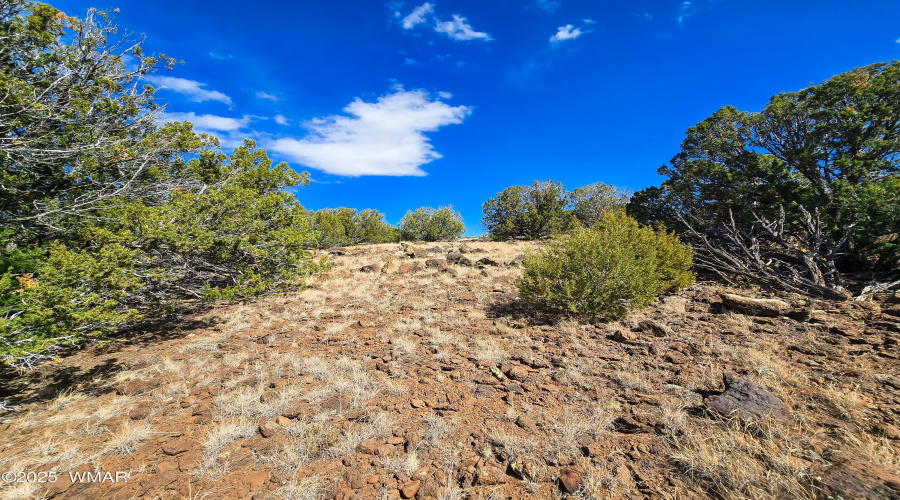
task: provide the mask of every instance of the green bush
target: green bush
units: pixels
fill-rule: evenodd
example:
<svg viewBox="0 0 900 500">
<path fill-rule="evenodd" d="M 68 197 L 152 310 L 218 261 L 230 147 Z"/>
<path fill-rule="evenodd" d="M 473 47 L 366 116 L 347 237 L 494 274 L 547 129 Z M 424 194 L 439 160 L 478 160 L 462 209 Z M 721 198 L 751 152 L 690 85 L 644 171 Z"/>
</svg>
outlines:
<svg viewBox="0 0 900 500">
<path fill-rule="evenodd" d="M 660 294 L 690 285 L 694 281 L 690 269 L 692 252 L 672 233 L 639 226 L 636 221 L 620 211 L 611 211 L 605 215 L 594 228 L 577 227 L 569 233 L 554 237 L 544 248 L 527 256 L 523 264 L 523 275 L 517 282 L 520 298 L 532 307 L 552 313 L 621 318 L 633 309 L 647 306 Z"/>
<path fill-rule="evenodd" d="M 317 233 L 316 244 L 317 248 L 327 248 L 338 246 L 356 245 L 366 243 L 376 244 L 381 243 L 398 242 L 400 232 L 385 221 L 385 215 L 377 210 L 367 209 L 358 212 L 354 209 L 341 207 L 336 209 L 323 209 L 309 213 L 311 228 Z"/>
<path fill-rule="evenodd" d="M 497 194 L 497 198 L 491 198 L 483 204 L 483 213 L 482 224 L 492 239 L 497 240 L 520 237 L 532 240 L 546 238 L 555 233 L 564 231 L 573 226 L 574 214 L 566 208 L 570 205 L 570 195 L 560 182 L 546 181 L 535 181 L 529 186 L 512 186 Z"/>
<path fill-rule="evenodd" d="M 110 332 L 129 321 L 141 319 L 136 310 L 121 307 L 121 302 L 141 288 L 144 281 L 134 273 L 137 251 L 127 249 L 119 245 L 109 245 L 96 252 L 75 251 L 55 242 L 50 248 L 49 256 L 38 268 L 35 274 L 14 275 L 10 272 L 0 275 L 0 339 L 4 344 L 0 349 L 0 360 L 26 367 L 45 358 L 42 353 L 50 347 L 65 342 L 74 343 L 86 337 L 93 337 Z"/>
<path fill-rule="evenodd" d="M 422 207 L 414 211 L 408 211 L 398 225 L 403 240 L 418 241 L 444 241 L 456 239 L 466 231 L 461 214 L 453 209 L 452 205 L 440 207 L 436 210 L 430 207 Z"/>
</svg>

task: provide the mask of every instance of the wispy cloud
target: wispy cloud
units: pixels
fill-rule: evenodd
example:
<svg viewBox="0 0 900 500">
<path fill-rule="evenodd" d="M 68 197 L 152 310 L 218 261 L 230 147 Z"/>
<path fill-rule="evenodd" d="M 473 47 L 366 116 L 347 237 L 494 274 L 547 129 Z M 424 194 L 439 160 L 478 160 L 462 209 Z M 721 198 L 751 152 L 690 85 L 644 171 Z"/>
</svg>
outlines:
<svg viewBox="0 0 900 500">
<path fill-rule="evenodd" d="M 394 12 L 394 16 L 401 19 L 400 23 L 403 29 L 409 30 L 421 25 L 426 25 L 436 32 L 444 34 L 453 39 L 462 41 L 478 39 L 488 41 L 493 39 L 488 33 L 476 31 L 468 22 L 467 18 L 458 14 L 453 14 L 451 20 L 447 21 L 441 21 L 435 14 L 434 4 L 427 2 L 412 10 L 408 15 L 404 16 L 397 11 Z"/>
<path fill-rule="evenodd" d="M 263 91 L 257 91 L 256 93 L 256 97 L 261 99 L 272 100 L 270 101 L 276 102 L 280 99 L 276 96 Z"/>
<path fill-rule="evenodd" d="M 402 19 L 401 24 L 404 29 L 411 29 L 420 24 L 427 22 L 433 16 L 434 8 L 433 4 L 427 2 L 417 7 L 410 13 Z"/>
<path fill-rule="evenodd" d="M 644 19 L 648 21 L 652 21 L 653 19 L 653 14 L 649 12 L 645 11 L 640 14 L 637 16 Z"/>
<path fill-rule="evenodd" d="M 219 60 L 227 60 L 232 59 L 235 57 L 233 55 L 229 54 L 222 54 L 214 52 L 209 52 L 209 56 L 214 59 Z"/>
<path fill-rule="evenodd" d="M 900 44 L 900 38 L 899 38 L 894 42 Z"/>
<path fill-rule="evenodd" d="M 488 33 L 475 31 L 471 25 L 469 25 L 466 18 L 456 14 L 452 14 L 453 21 L 437 22 L 435 27 L 435 31 L 443 33 L 456 40 L 467 40 L 482 39 L 486 41 L 493 40 Z"/>
<path fill-rule="evenodd" d="M 685 0 L 681 2 L 677 19 L 678 25 L 680 28 L 683 24 L 683 21 L 695 13 L 691 9 L 693 2 Z"/>
<path fill-rule="evenodd" d="M 560 6 L 562 2 L 555 0 L 537 0 L 536 5 L 540 8 L 550 13 L 554 13 Z"/>
<path fill-rule="evenodd" d="M 406 65 L 416 65 L 417 63 L 418 62 L 411 58 L 406 57 L 404 63 Z"/>
<path fill-rule="evenodd" d="M 162 116 L 163 120 L 168 122 L 175 121 L 188 121 L 194 124 L 195 128 L 199 131 L 214 131 L 223 132 L 236 131 L 247 126 L 253 117 L 249 115 L 245 115 L 241 118 L 235 118 L 206 114 L 198 115 L 193 112 L 174 112 L 170 113 L 164 113 Z"/>
<path fill-rule="evenodd" d="M 205 89 L 207 84 L 192 80 L 174 77 L 150 75 L 145 78 L 151 83 L 180 94 L 185 95 L 193 102 L 218 101 L 229 105 L 233 104 L 231 98 L 222 92 Z"/>
<path fill-rule="evenodd" d="M 284 116 L 280 114 L 278 114 L 273 118 L 274 120 L 277 124 L 286 126 L 289 125 L 290 120 Z"/>
<path fill-rule="evenodd" d="M 577 28 L 571 24 L 567 24 L 566 26 L 558 27 L 558 32 L 549 38 L 550 42 L 555 44 L 563 41 L 572 40 L 590 32 L 590 30 L 582 30 L 582 28 Z"/>
<path fill-rule="evenodd" d="M 460 123 L 473 111 L 467 106 L 451 106 L 432 96 L 421 90 L 408 91 L 398 86 L 389 94 L 379 97 L 376 102 L 365 102 L 358 98 L 344 108 L 345 115 L 337 115 L 314 119 L 304 125 L 310 132 L 304 139 L 282 138 L 269 143 L 267 147 L 307 166 L 330 174 L 355 177 L 369 175 L 392 176 L 426 176 L 420 166 L 442 157 L 431 145 L 425 133 L 437 130 L 441 126 Z"/>
</svg>

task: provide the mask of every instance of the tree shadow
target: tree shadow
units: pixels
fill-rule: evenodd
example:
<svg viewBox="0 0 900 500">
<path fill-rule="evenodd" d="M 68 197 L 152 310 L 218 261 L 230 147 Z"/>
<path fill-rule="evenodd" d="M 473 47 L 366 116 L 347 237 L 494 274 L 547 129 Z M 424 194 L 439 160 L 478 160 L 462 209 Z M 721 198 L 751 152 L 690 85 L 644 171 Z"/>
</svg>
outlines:
<svg viewBox="0 0 900 500">
<path fill-rule="evenodd" d="M 136 368 L 133 363 L 126 363 L 124 359 L 134 358 L 132 354 L 124 352 L 136 347 L 147 347 L 163 342 L 183 337 L 198 329 L 208 328 L 215 325 L 214 321 L 197 319 L 196 316 L 211 309 L 211 305 L 198 303 L 188 305 L 174 313 L 153 315 L 140 322 L 106 337 L 111 343 L 101 346 L 94 340 L 85 341 L 79 344 L 62 346 L 52 354 L 62 360 L 62 365 L 49 361 L 41 363 L 29 370 L 17 370 L 6 365 L 0 366 L 0 423 L 18 406 L 35 403 L 45 403 L 54 399 L 60 394 L 76 388 L 80 392 L 93 397 L 111 391 L 110 383 L 120 371 Z M 96 357 L 113 355 L 98 364 L 75 365 L 67 363 L 67 358 L 85 350 L 92 350 Z"/>
</svg>

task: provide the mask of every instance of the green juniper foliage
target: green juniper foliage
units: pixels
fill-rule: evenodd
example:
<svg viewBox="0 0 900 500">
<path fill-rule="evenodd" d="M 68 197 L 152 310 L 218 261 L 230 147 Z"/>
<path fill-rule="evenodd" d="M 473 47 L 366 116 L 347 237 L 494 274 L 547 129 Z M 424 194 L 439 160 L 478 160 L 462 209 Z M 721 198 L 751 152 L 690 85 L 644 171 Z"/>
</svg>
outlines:
<svg viewBox="0 0 900 500">
<path fill-rule="evenodd" d="M 399 229 L 402 239 L 413 241 L 443 241 L 456 239 L 466 231 L 461 214 L 451 206 L 442 206 L 437 209 L 429 207 L 422 207 L 413 211 L 409 211 L 398 224 Z"/>
<path fill-rule="evenodd" d="M 358 211 L 354 209 L 344 207 L 336 209 L 323 209 L 309 213 L 310 225 L 317 234 L 316 243 L 317 248 L 326 248 L 338 246 L 356 245 L 366 243 L 376 244 L 381 243 L 397 242 L 400 237 L 399 230 L 388 224 L 385 219 L 385 215 L 377 210 L 369 209 Z"/>
<path fill-rule="evenodd" d="M 482 223 L 492 239 L 501 240 L 512 238 L 541 239 L 567 231 L 579 225 L 589 227 L 596 225 L 608 210 L 623 210 L 631 194 L 622 188 L 598 182 L 584 186 L 569 193 L 560 182 L 546 181 L 535 181 L 529 186 L 511 186 L 483 204 L 483 216 Z"/>
<path fill-rule="evenodd" d="M 900 249 L 896 235 L 900 230 L 900 62 L 868 65 L 836 76 L 819 85 L 774 96 L 761 112 L 742 112 L 728 105 L 688 130 L 680 152 L 658 171 L 667 178 L 661 185 L 634 194 L 627 211 L 644 223 L 660 221 L 671 227 L 694 229 L 686 232 L 697 242 L 701 264 L 725 274 L 735 274 L 763 285 L 826 296 L 839 296 L 846 273 L 865 271 L 872 277 L 900 269 Z"/>
<path fill-rule="evenodd" d="M 621 211 L 609 211 L 593 228 L 577 227 L 568 233 L 555 236 L 538 252 L 529 254 L 523 263 L 523 275 L 517 282 L 521 299 L 526 303 L 538 309 L 553 313 L 622 318 L 631 310 L 647 306 L 659 295 L 692 285 L 694 278 L 690 271 L 692 252 L 672 233 L 642 227 Z"/>
<path fill-rule="evenodd" d="M 0 361 L 23 368 L 51 356 L 56 344 L 105 335 L 141 318 L 144 306 L 164 308 L 175 299 L 187 297 L 234 300 L 303 285 L 305 279 L 327 268 L 325 261 L 316 261 L 304 250 L 317 242 L 306 211 L 286 189 L 308 184 L 308 174 L 295 172 L 284 163 L 276 165 L 250 140 L 229 155 L 222 153 L 215 138 L 196 134 L 189 122 L 159 125 L 159 107 L 152 88 L 142 78 L 156 70 L 173 67 L 174 61 L 162 55 L 144 56 L 139 42 L 128 41 L 106 13 L 90 10 L 84 19 L 68 17 L 48 5 L 17 0 L 0 0 L 0 182 L 0 236 Z M 132 68 L 123 63 L 126 55 L 137 61 Z"/>
</svg>

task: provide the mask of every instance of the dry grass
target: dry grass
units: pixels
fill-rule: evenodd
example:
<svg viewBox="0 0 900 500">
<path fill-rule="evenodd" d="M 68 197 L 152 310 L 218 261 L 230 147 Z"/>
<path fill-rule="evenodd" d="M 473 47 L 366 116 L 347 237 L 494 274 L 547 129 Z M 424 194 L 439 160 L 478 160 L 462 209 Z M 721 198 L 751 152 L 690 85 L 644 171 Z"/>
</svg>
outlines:
<svg viewBox="0 0 900 500">
<path fill-rule="evenodd" d="M 287 500 L 316 500 L 321 499 L 325 488 L 325 484 L 323 480 L 315 476 L 300 478 L 293 478 L 275 492 L 275 497 Z"/>
<path fill-rule="evenodd" d="M 239 439 L 247 439 L 253 436 L 255 432 L 255 425 L 250 421 L 244 418 L 236 418 L 219 421 L 211 425 L 207 430 L 202 439 L 202 445 L 205 453 L 209 459 L 214 461 L 216 456 L 226 448 L 231 443 Z"/>
<path fill-rule="evenodd" d="M 369 439 L 373 439 L 384 438 L 391 435 L 391 430 L 393 423 L 392 417 L 387 412 L 380 412 L 370 416 L 367 420 L 351 424 L 345 432 L 338 443 L 328 449 L 328 456 L 337 457 L 348 455 L 354 453 L 358 445 L 363 441 Z"/>
<path fill-rule="evenodd" d="M 422 442 L 423 446 L 428 447 L 434 447 L 439 445 L 450 436 L 455 426 L 455 422 L 453 419 L 439 416 L 435 414 L 430 414 L 425 417 L 424 421 L 425 431 Z"/>
<path fill-rule="evenodd" d="M 753 498 L 771 497 L 812 498 L 804 463 L 799 459 L 802 449 L 798 444 L 801 438 L 798 431 L 772 419 L 752 420 L 732 419 L 700 423 L 686 432 L 668 434 L 667 439 L 671 449 L 670 460 L 691 477 L 704 481 L 711 490 L 726 498 L 742 498 L 746 496 Z"/>
<path fill-rule="evenodd" d="M 117 431 L 113 432 L 103 449 L 103 454 L 131 455 L 134 452 L 138 444 L 153 434 L 151 425 L 145 422 L 141 422 L 133 423 L 126 420 Z"/>
<path fill-rule="evenodd" d="M 533 437 L 517 432 L 511 432 L 504 429 L 494 429 L 489 432 L 488 441 L 495 447 L 496 451 L 504 457 L 504 459 L 510 462 L 515 462 L 521 458 L 533 456 L 538 449 L 538 445 Z"/>
<path fill-rule="evenodd" d="M 417 450 L 414 449 L 402 456 L 396 457 L 385 457 L 381 459 L 381 465 L 386 469 L 396 474 L 402 473 L 412 477 L 421 466 Z"/>
</svg>

